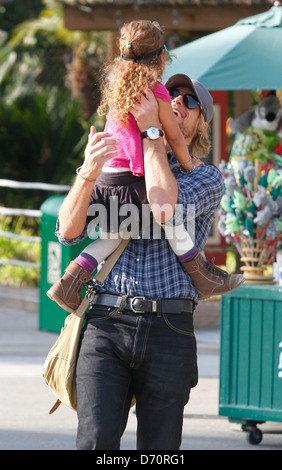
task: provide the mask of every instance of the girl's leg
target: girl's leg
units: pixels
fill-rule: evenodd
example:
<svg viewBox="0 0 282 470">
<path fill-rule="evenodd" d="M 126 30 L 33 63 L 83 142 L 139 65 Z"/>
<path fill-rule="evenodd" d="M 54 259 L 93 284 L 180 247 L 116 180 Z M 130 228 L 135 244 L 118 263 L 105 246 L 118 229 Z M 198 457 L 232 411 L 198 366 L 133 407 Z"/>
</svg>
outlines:
<svg viewBox="0 0 282 470">
<path fill-rule="evenodd" d="M 78 308 L 82 300 L 81 290 L 84 284 L 87 284 L 92 278 L 92 274 L 100 262 L 107 258 L 119 245 L 122 239 L 119 234 L 118 238 L 112 239 L 110 237 L 107 239 L 99 239 L 89 245 L 75 260 L 70 262 L 69 266 L 67 267 L 63 276 L 48 290 L 47 295 L 50 299 L 58 303 L 61 307 L 69 312 L 72 312 Z"/>
<path fill-rule="evenodd" d="M 174 227 L 166 224 L 162 224 L 171 247 L 181 263 L 184 270 L 190 277 L 198 293 L 199 300 L 217 295 L 222 295 L 235 290 L 244 282 L 244 276 L 237 274 L 232 274 L 230 275 L 225 271 L 215 266 L 211 261 L 207 262 L 198 251 L 194 245 L 192 239 L 186 230 L 183 224 Z"/>
<path fill-rule="evenodd" d="M 115 238 L 111 237 L 110 233 L 105 234 L 106 239 L 98 239 L 87 246 L 74 261 L 81 267 L 87 271 L 92 274 L 100 263 L 108 257 L 119 245 L 121 241 L 121 237 Z"/>
<path fill-rule="evenodd" d="M 172 249 L 181 263 L 191 261 L 197 256 L 198 252 L 191 237 L 185 228 L 184 224 L 182 223 L 176 226 L 167 224 L 162 224 L 162 227 L 165 232 L 167 238 Z"/>
</svg>

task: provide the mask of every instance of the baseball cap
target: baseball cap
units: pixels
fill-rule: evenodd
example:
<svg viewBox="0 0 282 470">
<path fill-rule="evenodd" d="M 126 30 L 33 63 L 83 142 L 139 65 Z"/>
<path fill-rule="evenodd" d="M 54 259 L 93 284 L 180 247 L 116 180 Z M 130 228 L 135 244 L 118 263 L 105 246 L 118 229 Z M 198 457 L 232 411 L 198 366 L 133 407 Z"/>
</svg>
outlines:
<svg viewBox="0 0 282 470">
<path fill-rule="evenodd" d="M 193 95 L 197 98 L 200 103 L 202 112 L 207 123 L 210 123 L 213 117 L 213 99 L 211 95 L 205 86 L 198 81 L 194 79 L 190 79 L 187 75 L 183 74 L 177 74 L 172 76 L 166 81 L 165 86 L 167 88 L 176 88 L 180 86 L 184 86 L 191 90 Z"/>
</svg>

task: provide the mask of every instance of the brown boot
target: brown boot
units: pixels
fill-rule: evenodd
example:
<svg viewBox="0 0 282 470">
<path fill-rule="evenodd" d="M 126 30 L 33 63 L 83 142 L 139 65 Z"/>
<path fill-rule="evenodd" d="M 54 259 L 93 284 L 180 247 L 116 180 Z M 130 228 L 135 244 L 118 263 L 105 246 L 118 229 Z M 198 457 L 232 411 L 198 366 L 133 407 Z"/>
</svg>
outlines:
<svg viewBox="0 0 282 470">
<path fill-rule="evenodd" d="M 65 310 L 69 312 L 72 312 L 76 310 L 80 304 L 82 300 L 82 296 L 81 291 L 83 284 L 87 283 L 92 279 L 92 275 L 87 271 L 81 267 L 75 262 L 71 261 L 69 265 L 66 269 L 64 274 L 46 293 L 48 297 L 52 300 L 56 302 Z"/>
<path fill-rule="evenodd" d="M 181 263 L 184 269 L 189 275 L 194 285 L 198 292 L 199 299 L 207 298 L 211 296 L 224 294 L 233 291 L 243 284 L 245 278 L 240 274 L 232 274 L 230 275 L 225 271 L 219 268 L 214 265 L 214 258 L 208 261 L 204 260 L 204 259 L 199 252 L 198 254 L 192 261 Z"/>
</svg>

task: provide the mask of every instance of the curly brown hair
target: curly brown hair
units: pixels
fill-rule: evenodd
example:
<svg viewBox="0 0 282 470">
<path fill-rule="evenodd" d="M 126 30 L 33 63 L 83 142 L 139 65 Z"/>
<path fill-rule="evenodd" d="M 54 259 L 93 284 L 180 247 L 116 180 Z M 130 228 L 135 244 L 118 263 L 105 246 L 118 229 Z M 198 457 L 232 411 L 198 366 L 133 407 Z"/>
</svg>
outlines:
<svg viewBox="0 0 282 470">
<path fill-rule="evenodd" d="M 164 31 L 158 23 L 145 20 L 133 21 L 123 26 L 120 33 L 120 50 L 123 56 L 133 59 L 132 61 L 125 60 L 121 57 L 117 57 L 112 64 L 105 67 L 102 80 L 101 91 L 102 96 L 100 105 L 97 113 L 101 115 L 108 114 L 109 108 L 120 125 L 125 126 L 127 122 L 128 118 L 129 109 L 145 90 L 149 88 L 153 89 L 157 80 L 161 78 L 167 60 L 169 60 L 169 53 L 164 49 L 157 54 L 143 59 L 135 61 L 134 59 L 154 51 L 164 46 Z"/>
</svg>

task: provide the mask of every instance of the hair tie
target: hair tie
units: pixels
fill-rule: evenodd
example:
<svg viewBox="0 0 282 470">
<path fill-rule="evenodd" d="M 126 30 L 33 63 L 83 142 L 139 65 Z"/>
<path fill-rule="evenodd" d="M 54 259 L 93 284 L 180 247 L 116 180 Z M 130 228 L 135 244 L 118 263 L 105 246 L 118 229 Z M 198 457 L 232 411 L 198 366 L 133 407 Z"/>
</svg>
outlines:
<svg viewBox="0 0 282 470">
<path fill-rule="evenodd" d="M 134 50 L 132 50 L 132 52 L 134 57 L 130 57 L 126 56 L 122 53 L 120 55 L 123 60 L 136 62 L 151 58 L 157 55 L 160 55 L 162 51 L 163 50 L 167 51 L 165 44 L 159 48 L 158 49 L 143 55 L 137 56 L 135 55 Z M 130 49 L 132 48 L 133 49 L 133 47 L 132 45 L 128 45 L 125 47 L 131 46 Z"/>
<path fill-rule="evenodd" d="M 133 57 L 131 57 L 125 56 L 122 52 L 120 55 L 122 59 L 129 61 L 135 62 L 136 60 L 136 55 L 134 51 L 133 46 L 132 44 L 128 44 L 124 47 L 127 49 L 130 49 L 133 55 Z"/>
</svg>

